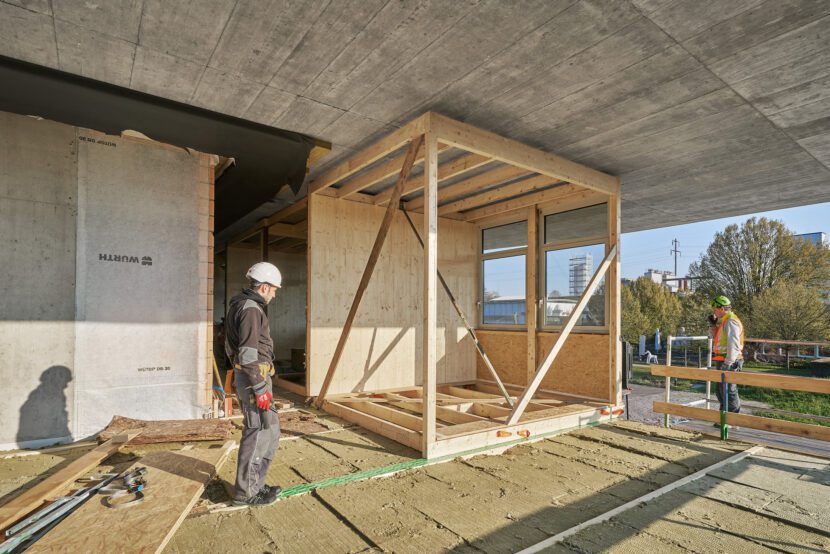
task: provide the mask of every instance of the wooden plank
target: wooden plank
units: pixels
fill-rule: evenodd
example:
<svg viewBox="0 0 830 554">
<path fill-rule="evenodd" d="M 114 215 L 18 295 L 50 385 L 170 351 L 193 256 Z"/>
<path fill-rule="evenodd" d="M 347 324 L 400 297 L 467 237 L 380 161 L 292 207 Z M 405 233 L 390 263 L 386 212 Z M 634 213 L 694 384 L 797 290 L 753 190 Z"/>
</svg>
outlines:
<svg viewBox="0 0 830 554">
<path fill-rule="evenodd" d="M 443 385 L 438 387 L 438 390 L 443 393 L 450 394 L 461 398 L 476 399 L 496 399 L 502 402 L 503 398 L 498 395 L 449 385 Z"/>
<path fill-rule="evenodd" d="M 537 302 L 537 275 L 539 244 L 538 236 L 539 224 L 538 211 L 535 205 L 528 208 L 527 226 L 528 230 L 528 246 L 526 258 L 526 314 L 527 336 L 526 368 L 527 376 L 526 382 L 530 382 L 536 367 L 536 356 L 537 342 L 536 331 L 539 312 Z"/>
<path fill-rule="evenodd" d="M 349 407 L 401 426 L 414 431 L 420 431 L 423 425 L 422 418 L 408 414 L 380 404 L 365 401 L 361 402 L 350 403 Z"/>
<path fill-rule="evenodd" d="M 228 440 L 235 429 L 230 421 L 219 419 L 164 420 L 151 421 L 128 418 L 121 416 L 114 416 L 108 425 L 98 436 L 98 441 L 103 442 L 128 432 L 141 432 L 130 441 L 132 445 L 172 442 L 208 441 Z"/>
<path fill-rule="evenodd" d="M 438 234 L 437 195 L 438 177 L 438 144 L 436 135 L 431 132 L 425 136 L 426 148 L 426 158 L 424 170 L 424 193 L 426 201 L 423 219 L 424 241 L 423 316 L 422 339 L 423 364 L 422 371 L 423 414 L 422 455 L 429 459 L 432 445 L 436 439 L 436 401 L 435 397 L 437 381 L 437 302 Z M 397 210 L 397 198 L 393 196 L 388 207 Z"/>
<path fill-rule="evenodd" d="M 437 133 L 440 141 L 476 153 L 482 154 L 531 171 L 543 174 L 606 194 L 619 193 L 619 182 L 615 177 L 558 156 L 531 147 L 521 143 L 446 117 L 430 112 L 430 128 Z"/>
<path fill-rule="evenodd" d="M 608 197 L 592 191 L 579 188 L 573 185 L 564 185 L 552 188 L 495 204 L 470 210 L 462 214 L 465 221 L 474 221 L 490 217 L 515 210 L 520 210 L 532 205 L 555 201 L 566 202 L 578 202 L 594 200 L 598 203 L 605 201 Z"/>
<path fill-rule="evenodd" d="M 830 427 L 756 416 L 727 412 L 726 421 L 730 425 L 785 434 L 819 440 L 830 441 Z M 683 417 L 716 423 L 720 422 L 720 410 L 707 409 L 655 401 L 653 405 L 653 411 L 657 413 L 669 414 Z"/>
<path fill-rule="evenodd" d="M 488 157 L 475 154 L 469 154 L 439 165 L 438 170 L 438 182 L 454 177 L 463 173 L 490 163 L 492 159 Z M 417 191 L 422 190 L 424 186 L 424 180 L 421 176 L 410 179 L 404 186 L 403 197 Z M 385 205 L 389 200 L 391 196 L 391 190 L 386 190 L 375 196 L 374 203 L 378 205 Z M 439 153 L 450 148 L 449 146 L 439 143 L 438 148 Z M 421 201 L 421 206 L 423 206 L 423 197 L 420 197 Z"/>
<path fill-rule="evenodd" d="M 318 177 L 311 182 L 308 187 L 309 195 L 320 192 L 366 167 L 383 157 L 399 148 L 416 137 L 422 136 L 428 124 L 427 114 L 424 114 L 355 154 Z"/>
<path fill-rule="evenodd" d="M 354 298 L 327 373 L 316 401 L 317 407 L 321 407 L 340 359 L 361 301 L 373 272 L 397 210 L 397 199 L 388 206 Z M 397 197 L 400 198 L 401 189 L 411 170 L 415 155 L 420 147 L 423 137 L 419 136 L 411 141 L 408 153 L 395 186 Z M 427 149 L 428 157 L 431 152 Z M 437 159 L 437 153 L 434 154 Z"/>
<path fill-rule="evenodd" d="M 140 431 L 130 430 L 114 437 L 86 453 L 66 466 L 28 490 L 15 497 L 0 507 L 0 530 L 4 530 L 29 513 L 38 508 L 48 499 L 61 495 L 76 480 L 95 468 L 110 456 L 117 452 L 119 448 L 138 436 Z"/>
<path fill-rule="evenodd" d="M 421 451 L 421 433 L 406 428 L 374 416 L 331 401 L 326 401 L 322 408 L 327 412 L 351 422 L 359 425 L 364 428 L 396 441 L 418 451 Z"/>
<path fill-rule="evenodd" d="M 392 158 L 373 167 L 364 173 L 350 180 L 333 192 L 337 198 L 346 198 L 353 194 L 361 191 L 399 173 L 401 167 L 406 156 L 405 152 Z M 414 164 L 416 165 L 423 161 L 424 154 L 422 146 L 415 157 Z"/>
<path fill-rule="evenodd" d="M 622 314 L 620 283 L 620 256 L 616 256 L 609 268 L 608 277 L 606 281 L 606 293 L 608 310 L 607 319 L 609 334 L 609 402 L 618 405 L 622 403 L 622 344 L 620 340 L 621 326 L 621 312 Z M 610 195 L 608 202 L 608 222 L 609 236 L 606 250 L 613 245 L 619 250 L 621 227 L 620 202 L 620 194 Z"/>
<path fill-rule="evenodd" d="M 439 192 L 439 200 L 444 201 L 473 192 L 477 191 L 485 187 L 497 184 L 523 176 L 529 175 L 529 172 L 523 169 L 510 166 L 502 166 L 492 170 L 459 182 L 443 187 Z M 423 209 L 425 198 L 421 196 L 410 201 L 405 204 L 406 211 L 417 211 Z"/>
<path fill-rule="evenodd" d="M 452 202 L 442 205 L 439 209 L 439 215 L 442 216 L 467 210 L 523 194 L 524 194 L 562 182 L 556 179 L 543 175 L 537 175 L 517 182 L 495 188 Z"/>
<path fill-rule="evenodd" d="M 573 310 L 569 315 L 563 328 L 545 359 L 536 371 L 531 381 L 520 397 L 507 423 L 512 426 L 517 423 L 522 414 L 533 395 L 539 387 L 543 379 L 582 313 L 602 278 L 606 273 L 617 252 L 617 248 L 615 244 L 610 250 L 592 278 Z"/>
<path fill-rule="evenodd" d="M 455 425 L 442 429 L 438 434 L 438 440 L 472 433 L 494 431 L 504 426 L 504 424 L 497 421 L 489 420 L 483 420 Z"/>
<path fill-rule="evenodd" d="M 718 370 L 711 370 L 673 366 L 657 365 L 651 365 L 651 373 L 656 376 L 671 377 L 686 379 L 708 381 L 721 383 L 721 373 L 725 373 L 727 383 L 733 383 L 737 385 L 742 385 L 817 393 L 830 394 L 830 379 L 826 379 L 743 372 L 722 372 Z"/>
<path fill-rule="evenodd" d="M 436 415 L 437 419 L 445 421 L 454 424 L 485 420 L 486 419 L 475 415 L 459 411 L 438 406 L 436 409 Z M 422 402 L 414 400 L 408 400 L 406 401 L 391 401 L 390 405 L 406 409 L 421 414 L 423 413 L 423 406 Z"/>
<path fill-rule="evenodd" d="M 214 477 L 227 459 L 235 444 L 231 440 L 219 448 L 151 452 L 136 462 L 130 469 L 146 466 L 147 470 L 143 502 L 127 509 L 115 510 L 104 505 L 97 497 L 85 503 L 30 548 L 29 552 L 83 552 L 158 553 L 162 551 L 200 497 L 206 484 Z"/>
</svg>

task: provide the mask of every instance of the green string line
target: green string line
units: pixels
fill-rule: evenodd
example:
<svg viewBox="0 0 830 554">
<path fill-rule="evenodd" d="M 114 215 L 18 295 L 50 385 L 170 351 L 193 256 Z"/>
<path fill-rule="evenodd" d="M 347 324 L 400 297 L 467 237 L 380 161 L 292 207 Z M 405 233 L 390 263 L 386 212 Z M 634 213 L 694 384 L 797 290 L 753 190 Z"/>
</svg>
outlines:
<svg viewBox="0 0 830 554">
<path fill-rule="evenodd" d="M 281 492 L 280 499 L 302 494 L 315 490 L 362 480 L 406 470 L 451 460 L 460 457 L 473 455 L 497 448 L 511 446 L 560 434 L 577 429 L 588 427 L 595 427 L 602 422 L 590 422 L 584 425 L 572 427 L 537 435 L 533 437 L 516 439 L 495 445 L 486 446 L 455 454 L 446 455 L 429 460 L 421 458 L 372 469 L 366 470 L 313 482 L 288 487 Z"/>
</svg>

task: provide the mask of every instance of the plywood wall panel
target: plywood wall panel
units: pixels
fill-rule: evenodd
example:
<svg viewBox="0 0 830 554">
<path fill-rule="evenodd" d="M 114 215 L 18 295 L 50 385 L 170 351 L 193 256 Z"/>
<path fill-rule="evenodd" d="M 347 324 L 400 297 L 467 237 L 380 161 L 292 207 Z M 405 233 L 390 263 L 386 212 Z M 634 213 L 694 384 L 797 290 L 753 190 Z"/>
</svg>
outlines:
<svg viewBox="0 0 830 554">
<path fill-rule="evenodd" d="M 541 388 L 597 398 L 609 399 L 609 337 L 605 334 L 585 334 L 571 333 L 542 383 Z M 495 368 L 504 381 L 512 384 L 526 385 L 526 353 L 527 343 L 525 331 L 511 331 L 479 330 L 477 332 Z M 537 360 L 543 360 L 551 348 L 559 333 L 541 332 L 537 334 Z M 479 359 L 477 366 L 477 378 L 490 380 L 489 372 Z"/>
<path fill-rule="evenodd" d="M 335 393 L 416 385 L 421 381 L 421 334 L 423 279 L 423 252 L 402 214 L 397 214 L 357 315 L 351 334 L 329 392 Z M 309 250 L 310 280 L 309 395 L 316 395 L 320 389 L 386 208 L 314 195 L 310 203 Z M 465 311 L 471 316 L 475 313 L 477 257 L 477 229 L 468 223 L 441 219 L 439 223 L 439 268 Z M 438 291 L 438 383 L 472 379 L 475 375 L 475 355 L 473 347 L 444 292 Z M 412 217 L 420 233 L 422 216 Z"/>
</svg>

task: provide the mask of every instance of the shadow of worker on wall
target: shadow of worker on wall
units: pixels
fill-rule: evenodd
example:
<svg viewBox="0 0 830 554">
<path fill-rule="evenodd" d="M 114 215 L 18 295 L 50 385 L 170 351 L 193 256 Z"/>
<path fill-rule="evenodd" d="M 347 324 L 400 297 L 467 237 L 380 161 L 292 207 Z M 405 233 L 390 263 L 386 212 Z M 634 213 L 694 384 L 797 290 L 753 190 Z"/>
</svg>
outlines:
<svg viewBox="0 0 830 554">
<path fill-rule="evenodd" d="M 68 425 L 67 399 L 65 391 L 72 379 L 72 374 L 69 368 L 61 365 L 56 365 L 50 367 L 41 374 L 39 386 L 32 391 L 20 409 L 19 428 L 17 434 L 17 442 L 21 443 L 41 439 L 61 439 L 71 435 Z"/>
</svg>

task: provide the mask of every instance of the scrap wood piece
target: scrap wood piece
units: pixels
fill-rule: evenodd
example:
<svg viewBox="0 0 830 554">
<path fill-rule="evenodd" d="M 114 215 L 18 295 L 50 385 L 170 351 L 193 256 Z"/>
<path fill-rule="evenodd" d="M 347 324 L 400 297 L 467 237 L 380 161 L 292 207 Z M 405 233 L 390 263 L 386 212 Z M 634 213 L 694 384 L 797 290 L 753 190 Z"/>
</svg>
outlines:
<svg viewBox="0 0 830 554">
<path fill-rule="evenodd" d="M 4 530 L 9 527 L 29 513 L 40 507 L 47 500 L 63 493 L 76 480 L 95 468 L 110 456 L 118 451 L 120 447 L 139 436 L 140 431 L 131 429 L 125 432 L 113 436 L 108 440 L 80 457 L 33 487 L 19 495 L 0 507 L 0 530 Z"/>
<path fill-rule="evenodd" d="M 162 551 L 200 497 L 206 484 L 215 476 L 235 446 L 235 442 L 229 440 L 222 447 L 171 451 L 152 452 L 136 462 L 130 469 L 147 467 L 144 502 L 128 508 L 116 510 L 106 506 L 98 496 L 90 499 L 42 538 L 31 546 L 30 552 L 94 552 L 145 553 Z"/>
<path fill-rule="evenodd" d="M 138 420 L 115 415 L 110 423 L 98 436 L 98 441 L 105 441 L 127 429 L 141 430 L 141 434 L 130 443 L 135 445 L 171 442 L 210 441 L 227 440 L 235 428 L 231 421 L 219 419 L 167 420 L 154 421 Z"/>
</svg>

